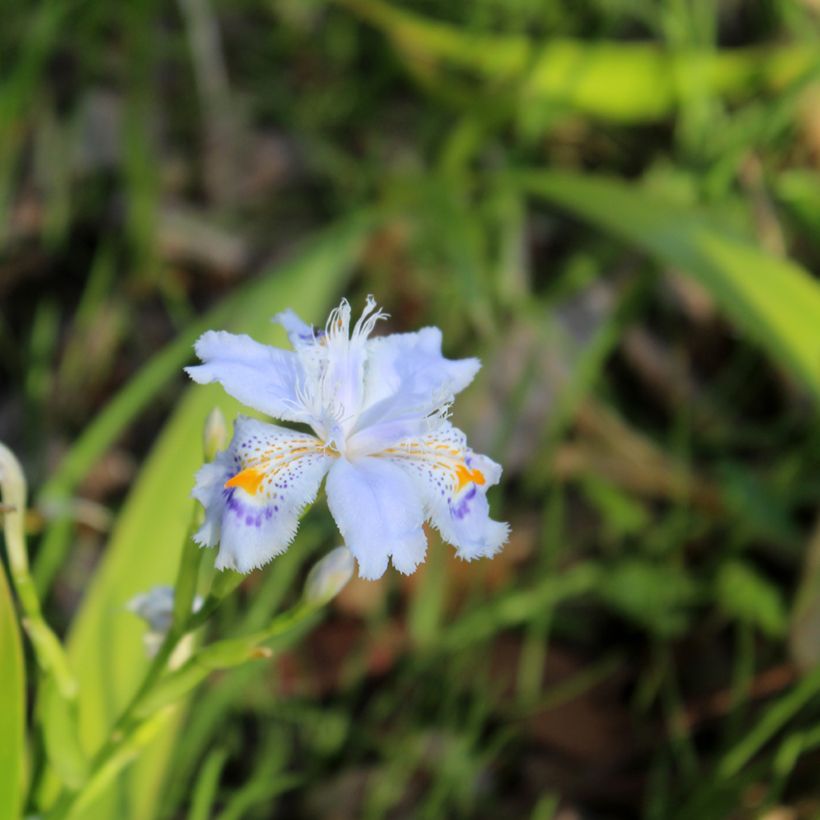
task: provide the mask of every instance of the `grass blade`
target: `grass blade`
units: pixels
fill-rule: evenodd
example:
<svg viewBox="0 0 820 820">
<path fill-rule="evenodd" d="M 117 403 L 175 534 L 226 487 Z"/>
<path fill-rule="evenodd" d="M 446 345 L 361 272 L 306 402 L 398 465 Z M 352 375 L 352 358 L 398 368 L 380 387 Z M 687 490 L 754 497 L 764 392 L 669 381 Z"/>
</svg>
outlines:
<svg viewBox="0 0 820 820">
<path fill-rule="evenodd" d="M 565 172 L 533 171 L 516 175 L 516 179 L 528 192 L 561 207 L 647 253 L 663 265 L 674 266 L 706 287 L 720 306 L 739 328 L 806 384 L 816 397 L 820 399 L 820 285 L 796 263 L 766 253 L 747 240 L 722 228 L 705 213 L 665 201 L 634 186 L 612 179 Z"/>
<path fill-rule="evenodd" d="M 24 665 L 20 632 L 9 585 L 4 569 L 0 565 L 0 705 L 0 739 L 0 820 L 16 820 L 19 816 L 22 799 L 25 745 L 24 737 L 25 717 L 25 698 Z"/>
</svg>

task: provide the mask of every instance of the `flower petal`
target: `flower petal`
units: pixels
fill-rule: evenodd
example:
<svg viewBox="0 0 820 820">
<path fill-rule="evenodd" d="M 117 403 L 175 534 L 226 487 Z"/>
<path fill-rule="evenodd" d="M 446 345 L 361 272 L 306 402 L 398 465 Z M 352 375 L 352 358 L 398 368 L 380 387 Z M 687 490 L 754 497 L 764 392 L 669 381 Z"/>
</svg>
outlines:
<svg viewBox="0 0 820 820">
<path fill-rule="evenodd" d="M 193 496 L 205 506 L 205 521 L 193 539 L 202 546 L 221 544 L 216 562 L 217 569 L 231 568 L 244 573 L 262 565 L 287 548 L 295 535 L 301 510 L 314 500 L 330 460 L 321 441 L 315 437 L 240 416 L 236 421 L 234 435 L 229 448 L 198 472 Z"/>
<path fill-rule="evenodd" d="M 426 549 L 426 538 L 422 528 L 424 516 L 423 503 L 411 477 L 386 459 L 362 458 L 353 462 L 341 457 L 330 469 L 327 482 L 328 505 L 347 545 L 359 562 L 359 573 L 362 578 L 375 579 L 384 574 L 391 556 L 394 566 L 401 572 L 410 574 L 423 559 Z"/>
<path fill-rule="evenodd" d="M 273 321 L 279 324 L 284 328 L 293 347 L 297 350 L 301 347 L 314 344 L 317 340 L 324 336 L 324 330 L 314 330 L 313 326 L 304 322 L 292 309 L 288 308 L 274 316 Z"/>
<path fill-rule="evenodd" d="M 482 556 L 493 556 L 508 539 L 509 525 L 489 519 L 489 507 L 486 496 L 488 488 L 498 483 L 501 475 L 501 467 L 486 456 L 476 454 L 467 447 L 465 434 L 445 421 L 435 432 L 417 438 L 407 439 L 384 451 L 381 455 L 400 467 L 412 480 L 425 501 L 426 511 L 444 540 L 456 547 L 459 557 L 469 560 Z"/>
<path fill-rule="evenodd" d="M 480 366 L 479 359 L 446 360 L 441 351 L 442 334 L 438 328 L 428 327 L 414 333 L 396 334 L 368 341 L 363 408 L 351 438 L 351 444 L 356 452 L 367 453 L 377 452 L 388 442 L 396 442 L 402 438 L 422 435 L 428 432 L 429 426 L 428 416 L 447 404 L 472 381 Z"/>
<path fill-rule="evenodd" d="M 222 331 L 208 331 L 201 336 L 194 347 L 203 364 L 186 368 L 187 375 L 200 384 L 219 382 L 229 394 L 244 404 L 272 417 L 294 421 L 309 421 L 309 416 L 298 393 L 303 373 L 296 353 L 258 343 L 246 335 L 237 335 Z"/>
<path fill-rule="evenodd" d="M 368 295 L 363 312 L 350 331 L 351 308 L 347 300 L 343 299 L 338 307 L 333 310 L 328 319 L 323 340 L 326 352 L 326 365 L 322 380 L 322 403 L 331 416 L 335 418 L 343 435 L 347 434 L 355 423 L 361 410 L 364 391 L 364 371 L 368 349 L 368 337 L 377 322 L 386 316 L 377 306 L 373 297 Z"/>
</svg>

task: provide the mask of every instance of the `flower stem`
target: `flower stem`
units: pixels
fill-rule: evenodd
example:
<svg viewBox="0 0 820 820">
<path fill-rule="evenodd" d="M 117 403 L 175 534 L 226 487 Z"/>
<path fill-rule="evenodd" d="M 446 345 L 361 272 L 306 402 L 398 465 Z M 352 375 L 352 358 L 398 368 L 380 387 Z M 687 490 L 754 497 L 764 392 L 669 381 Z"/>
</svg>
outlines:
<svg viewBox="0 0 820 820">
<path fill-rule="evenodd" d="M 171 628 L 153 659 L 139 687 L 113 726 L 105 743 L 93 758 L 88 779 L 76 790 L 66 789 L 46 816 L 51 820 L 65 820 L 87 802 L 137 756 L 140 749 L 145 745 L 162 723 L 162 716 L 158 714 L 142 721 L 134 719 L 134 714 L 143 699 L 151 690 L 164 671 L 175 649 L 188 630 L 186 624 L 180 629 Z"/>
<path fill-rule="evenodd" d="M 42 615 L 40 600 L 30 573 L 24 530 L 27 488 L 24 475 L 17 459 L 7 447 L 0 442 L 0 485 L 2 489 L 2 498 L 6 509 L 3 515 L 5 539 L 11 577 L 24 615 L 22 623 L 31 641 L 37 661 L 43 671 L 52 676 L 63 699 L 69 702 L 76 700 L 77 685 L 62 644 Z"/>
</svg>

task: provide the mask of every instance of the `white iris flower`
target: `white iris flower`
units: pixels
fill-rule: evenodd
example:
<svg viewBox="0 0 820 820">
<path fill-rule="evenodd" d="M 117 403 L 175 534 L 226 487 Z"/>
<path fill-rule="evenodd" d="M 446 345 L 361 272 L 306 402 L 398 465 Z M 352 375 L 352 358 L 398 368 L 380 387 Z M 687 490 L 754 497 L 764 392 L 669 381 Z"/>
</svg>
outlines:
<svg viewBox="0 0 820 820">
<path fill-rule="evenodd" d="M 229 448 L 199 470 L 193 495 L 205 508 L 205 521 L 194 538 L 202 547 L 220 545 L 216 566 L 247 572 L 283 552 L 294 538 L 302 509 L 313 501 L 326 474 L 328 506 L 347 545 L 357 559 L 361 578 L 376 579 L 385 572 L 389 558 L 400 572 L 411 573 L 424 558 L 427 544 L 422 525 L 428 518 L 464 560 L 493 555 L 507 541 L 509 525 L 489 519 L 486 490 L 500 480 L 501 466 L 468 448 L 465 435 L 446 420 L 450 403 L 473 379 L 480 366 L 478 359 L 447 360 L 441 353 L 441 330 L 430 326 L 417 332 L 368 338 L 378 320 L 386 317 L 369 296 L 364 311 L 350 333 L 350 306 L 345 299 L 331 313 L 324 331 L 315 331 L 289 310 L 274 317 L 287 331 L 294 351 L 265 346 L 244 335 L 208 331 L 194 346 L 203 364 L 187 368 L 188 374 L 199 383 L 219 382 L 230 395 L 267 416 L 310 426 L 313 435 L 239 416 Z"/>
</svg>

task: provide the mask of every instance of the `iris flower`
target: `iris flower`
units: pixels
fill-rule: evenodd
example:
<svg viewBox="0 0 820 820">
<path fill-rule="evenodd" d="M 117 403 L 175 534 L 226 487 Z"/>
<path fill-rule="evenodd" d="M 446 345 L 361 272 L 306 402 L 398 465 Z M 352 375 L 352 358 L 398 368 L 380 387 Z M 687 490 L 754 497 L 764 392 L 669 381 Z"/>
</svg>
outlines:
<svg viewBox="0 0 820 820">
<path fill-rule="evenodd" d="M 205 508 L 204 522 L 194 538 L 202 546 L 219 546 L 216 568 L 248 572 L 286 550 L 295 536 L 301 511 L 314 500 L 325 475 L 328 505 L 346 544 L 358 561 L 360 577 L 374 579 L 383 575 L 390 559 L 398 571 L 411 574 L 424 558 L 427 544 L 423 524 L 428 518 L 464 560 L 493 555 L 507 541 L 509 526 L 490 519 L 486 491 L 500 479 L 501 466 L 468 448 L 465 435 L 448 421 L 450 403 L 473 379 L 481 364 L 474 358 L 448 360 L 441 353 L 441 330 L 430 326 L 415 332 L 369 338 L 377 322 L 386 317 L 370 296 L 362 314 L 350 332 L 351 308 L 346 299 L 331 312 L 324 330 L 314 330 L 289 309 L 273 318 L 287 331 L 293 351 L 263 345 L 246 336 L 214 331 L 204 333 L 194 347 L 203 364 L 185 369 L 197 383 L 219 382 L 233 398 L 269 417 L 308 426 L 310 433 L 239 416 L 230 446 L 198 471 L 193 495 Z"/>
</svg>

